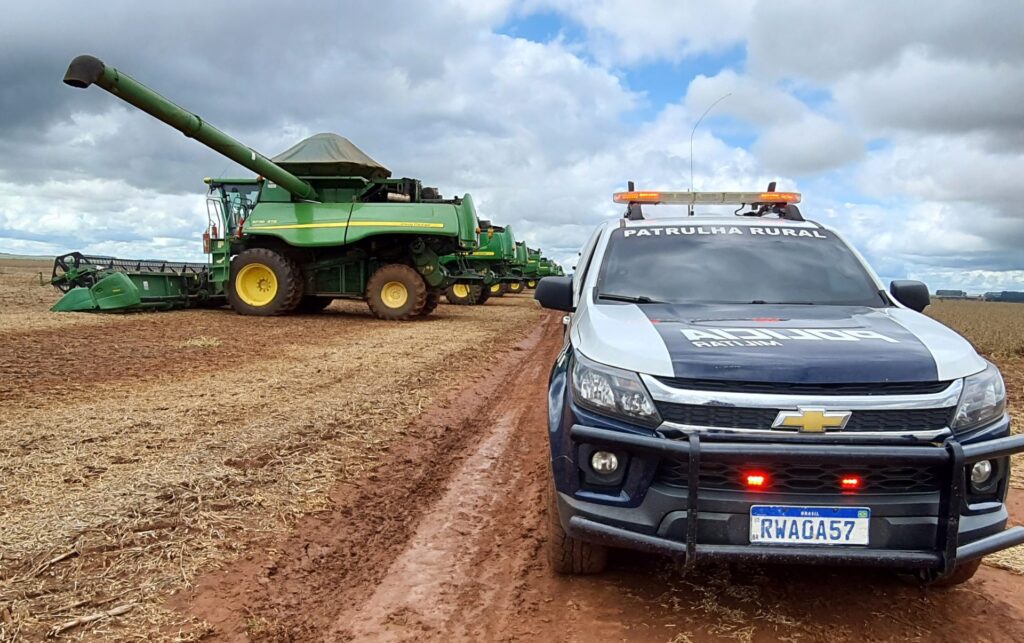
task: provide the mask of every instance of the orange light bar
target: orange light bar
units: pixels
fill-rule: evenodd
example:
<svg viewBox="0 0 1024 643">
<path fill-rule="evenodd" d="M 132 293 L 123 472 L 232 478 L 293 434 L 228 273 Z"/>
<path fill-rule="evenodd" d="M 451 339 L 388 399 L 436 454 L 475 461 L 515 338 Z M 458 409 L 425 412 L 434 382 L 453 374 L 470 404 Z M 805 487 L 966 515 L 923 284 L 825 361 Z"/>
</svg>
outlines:
<svg viewBox="0 0 1024 643">
<path fill-rule="evenodd" d="M 712 205 L 716 204 L 731 205 L 751 205 L 765 203 L 799 203 L 801 199 L 801 194 L 793 192 L 682 192 L 660 191 L 629 191 L 613 193 L 613 202 L 620 203 L 679 204 L 686 205 Z"/>
<path fill-rule="evenodd" d="M 748 488 L 757 489 L 766 487 L 768 483 L 768 476 L 761 472 L 749 472 L 744 475 L 744 482 Z"/>
<path fill-rule="evenodd" d="M 613 200 L 618 203 L 629 203 L 633 202 L 648 203 L 659 203 L 661 200 L 661 192 L 644 192 L 632 191 L 630 192 L 622 192 L 613 194 Z"/>
<path fill-rule="evenodd" d="M 845 475 L 840 480 L 840 485 L 843 490 L 854 490 L 860 488 L 862 481 L 859 476 L 851 475 Z"/>
<path fill-rule="evenodd" d="M 760 194 L 759 202 L 775 202 L 798 203 L 800 200 L 800 194 L 788 192 L 765 192 Z"/>
</svg>

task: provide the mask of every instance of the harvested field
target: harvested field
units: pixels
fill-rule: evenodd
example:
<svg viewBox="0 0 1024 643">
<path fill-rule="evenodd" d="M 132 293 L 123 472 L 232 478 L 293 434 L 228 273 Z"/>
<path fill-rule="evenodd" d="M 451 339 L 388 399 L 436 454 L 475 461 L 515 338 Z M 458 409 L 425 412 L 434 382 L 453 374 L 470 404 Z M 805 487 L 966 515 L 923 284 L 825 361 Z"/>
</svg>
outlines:
<svg viewBox="0 0 1024 643">
<path fill-rule="evenodd" d="M 542 312 L 525 296 L 500 298 L 480 307 L 442 306 L 426 321 L 394 324 L 371 319 L 362 304 L 337 302 L 323 315 L 246 319 L 225 310 L 125 315 L 56 315 L 45 311 L 56 295 L 37 286 L 40 265 L 3 261 L 0 271 L 0 525 L 0 640 L 37 640 L 65 625 L 63 640 L 644 640 L 1024 640 L 1024 600 L 1019 596 L 1020 576 L 989 565 L 961 589 L 927 592 L 880 572 L 804 567 L 714 567 L 684 576 L 662 559 L 622 553 L 601 578 L 551 576 L 542 558 L 546 474 L 545 395 L 548 368 L 562 341 L 558 316 Z M 1024 357 L 1001 348 L 1021 319 L 997 304 L 968 303 L 978 308 L 958 310 L 964 333 L 1003 368 L 1015 413 L 1024 409 Z M 1024 572 L 1018 551 L 991 561 Z M 942 302 L 933 313 L 948 324 L 959 324 Z M 1024 519 L 1024 505 L 1011 493 L 1011 514 Z"/>
</svg>

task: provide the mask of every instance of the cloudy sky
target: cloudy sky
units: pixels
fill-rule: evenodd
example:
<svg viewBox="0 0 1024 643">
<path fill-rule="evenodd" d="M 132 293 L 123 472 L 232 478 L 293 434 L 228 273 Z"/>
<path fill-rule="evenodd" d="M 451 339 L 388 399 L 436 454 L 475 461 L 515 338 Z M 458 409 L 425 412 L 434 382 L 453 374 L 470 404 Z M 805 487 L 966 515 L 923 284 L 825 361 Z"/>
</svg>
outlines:
<svg viewBox="0 0 1024 643">
<path fill-rule="evenodd" d="M 698 128 L 692 146 L 696 190 L 759 190 L 770 180 L 804 193 L 803 213 L 841 229 L 885 278 L 916 277 L 935 287 L 979 291 L 1024 288 L 1024 214 L 1014 199 L 1024 187 L 1024 14 L 1021 1 L 762 1 L 600 0 L 299 2 L 129 1 L 5 2 L 0 46 L 0 253 L 51 254 L 71 250 L 139 257 L 201 260 L 200 236 L 206 221 L 203 176 L 249 173 L 98 89 L 74 90 L 59 82 L 72 56 L 87 52 L 136 77 L 266 155 L 275 155 L 306 135 L 328 130 L 345 135 L 399 176 L 415 176 L 451 195 L 471 192 L 483 217 L 512 225 L 518 235 L 569 266 L 588 232 L 604 217 L 619 215 L 609 195 L 632 178 L 642 188 L 685 189 L 690 185 L 690 131 L 698 117 L 715 100 L 728 93 Z"/>
</svg>

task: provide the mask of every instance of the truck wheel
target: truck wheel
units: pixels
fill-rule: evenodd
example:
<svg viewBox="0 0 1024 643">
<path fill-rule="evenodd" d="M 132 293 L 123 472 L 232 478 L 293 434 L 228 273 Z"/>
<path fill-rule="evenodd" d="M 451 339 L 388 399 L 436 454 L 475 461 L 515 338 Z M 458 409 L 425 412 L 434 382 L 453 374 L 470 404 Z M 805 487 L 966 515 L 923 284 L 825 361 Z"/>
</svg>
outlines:
<svg viewBox="0 0 1024 643">
<path fill-rule="evenodd" d="M 462 283 L 457 283 L 448 287 L 445 291 L 445 297 L 448 303 L 456 305 L 472 305 L 476 303 L 476 299 L 479 295 L 480 286 L 476 286 Z"/>
<path fill-rule="evenodd" d="M 319 296 L 304 296 L 296 307 L 294 312 L 310 314 L 322 312 L 327 307 L 335 300 L 331 297 Z"/>
<path fill-rule="evenodd" d="M 554 487 L 552 482 L 547 489 L 548 538 L 547 549 L 549 563 L 554 572 L 561 574 L 594 574 L 603 572 L 607 565 L 608 547 L 587 542 L 568 535 L 563 528 L 559 518 Z"/>
<path fill-rule="evenodd" d="M 299 268 L 291 259 L 273 250 L 261 248 L 251 248 L 240 253 L 231 260 L 230 277 L 226 293 L 229 304 L 238 314 L 265 316 L 285 314 L 294 310 L 302 298 L 303 292 L 303 285 Z"/>
<path fill-rule="evenodd" d="M 436 291 L 432 291 L 427 294 L 426 301 L 422 310 L 418 314 L 420 317 L 429 315 L 436 309 L 440 301 L 441 293 Z"/>
<path fill-rule="evenodd" d="M 507 283 L 508 292 L 515 294 L 522 293 L 525 289 L 523 282 L 519 281 L 515 282 Z"/>
<path fill-rule="evenodd" d="M 982 560 L 978 559 L 957 566 L 947 576 L 939 575 L 932 572 L 926 572 L 922 574 L 921 579 L 924 584 L 930 587 L 941 588 L 946 588 L 956 586 L 964 583 L 971 579 L 976 573 L 980 567 Z"/>
<path fill-rule="evenodd" d="M 506 282 L 498 282 L 487 287 L 489 297 L 502 297 L 507 292 L 508 288 Z"/>
<path fill-rule="evenodd" d="M 406 320 L 419 314 L 423 309 L 427 300 L 427 287 L 419 273 L 410 266 L 403 264 L 388 264 L 379 268 L 370 278 L 367 284 L 367 303 L 376 318 L 390 320 Z"/>
</svg>

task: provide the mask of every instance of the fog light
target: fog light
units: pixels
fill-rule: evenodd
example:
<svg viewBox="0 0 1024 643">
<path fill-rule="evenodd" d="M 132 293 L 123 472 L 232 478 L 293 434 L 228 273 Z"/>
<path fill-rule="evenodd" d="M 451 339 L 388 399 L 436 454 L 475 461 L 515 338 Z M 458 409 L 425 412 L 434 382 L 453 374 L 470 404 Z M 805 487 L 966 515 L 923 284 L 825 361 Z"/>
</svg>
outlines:
<svg viewBox="0 0 1024 643">
<path fill-rule="evenodd" d="M 614 473 L 618 467 L 618 459 L 614 453 L 602 451 L 595 451 L 591 458 L 591 466 L 594 472 L 605 475 Z"/>
<path fill-rule="evenodd" d="M 983 460 L 974 464 L 972 468 L 970 478 L 973 487 L 983 487 L 990 481 L 993 471 L 993 466 L 991 460 Z"/>
</svg>

